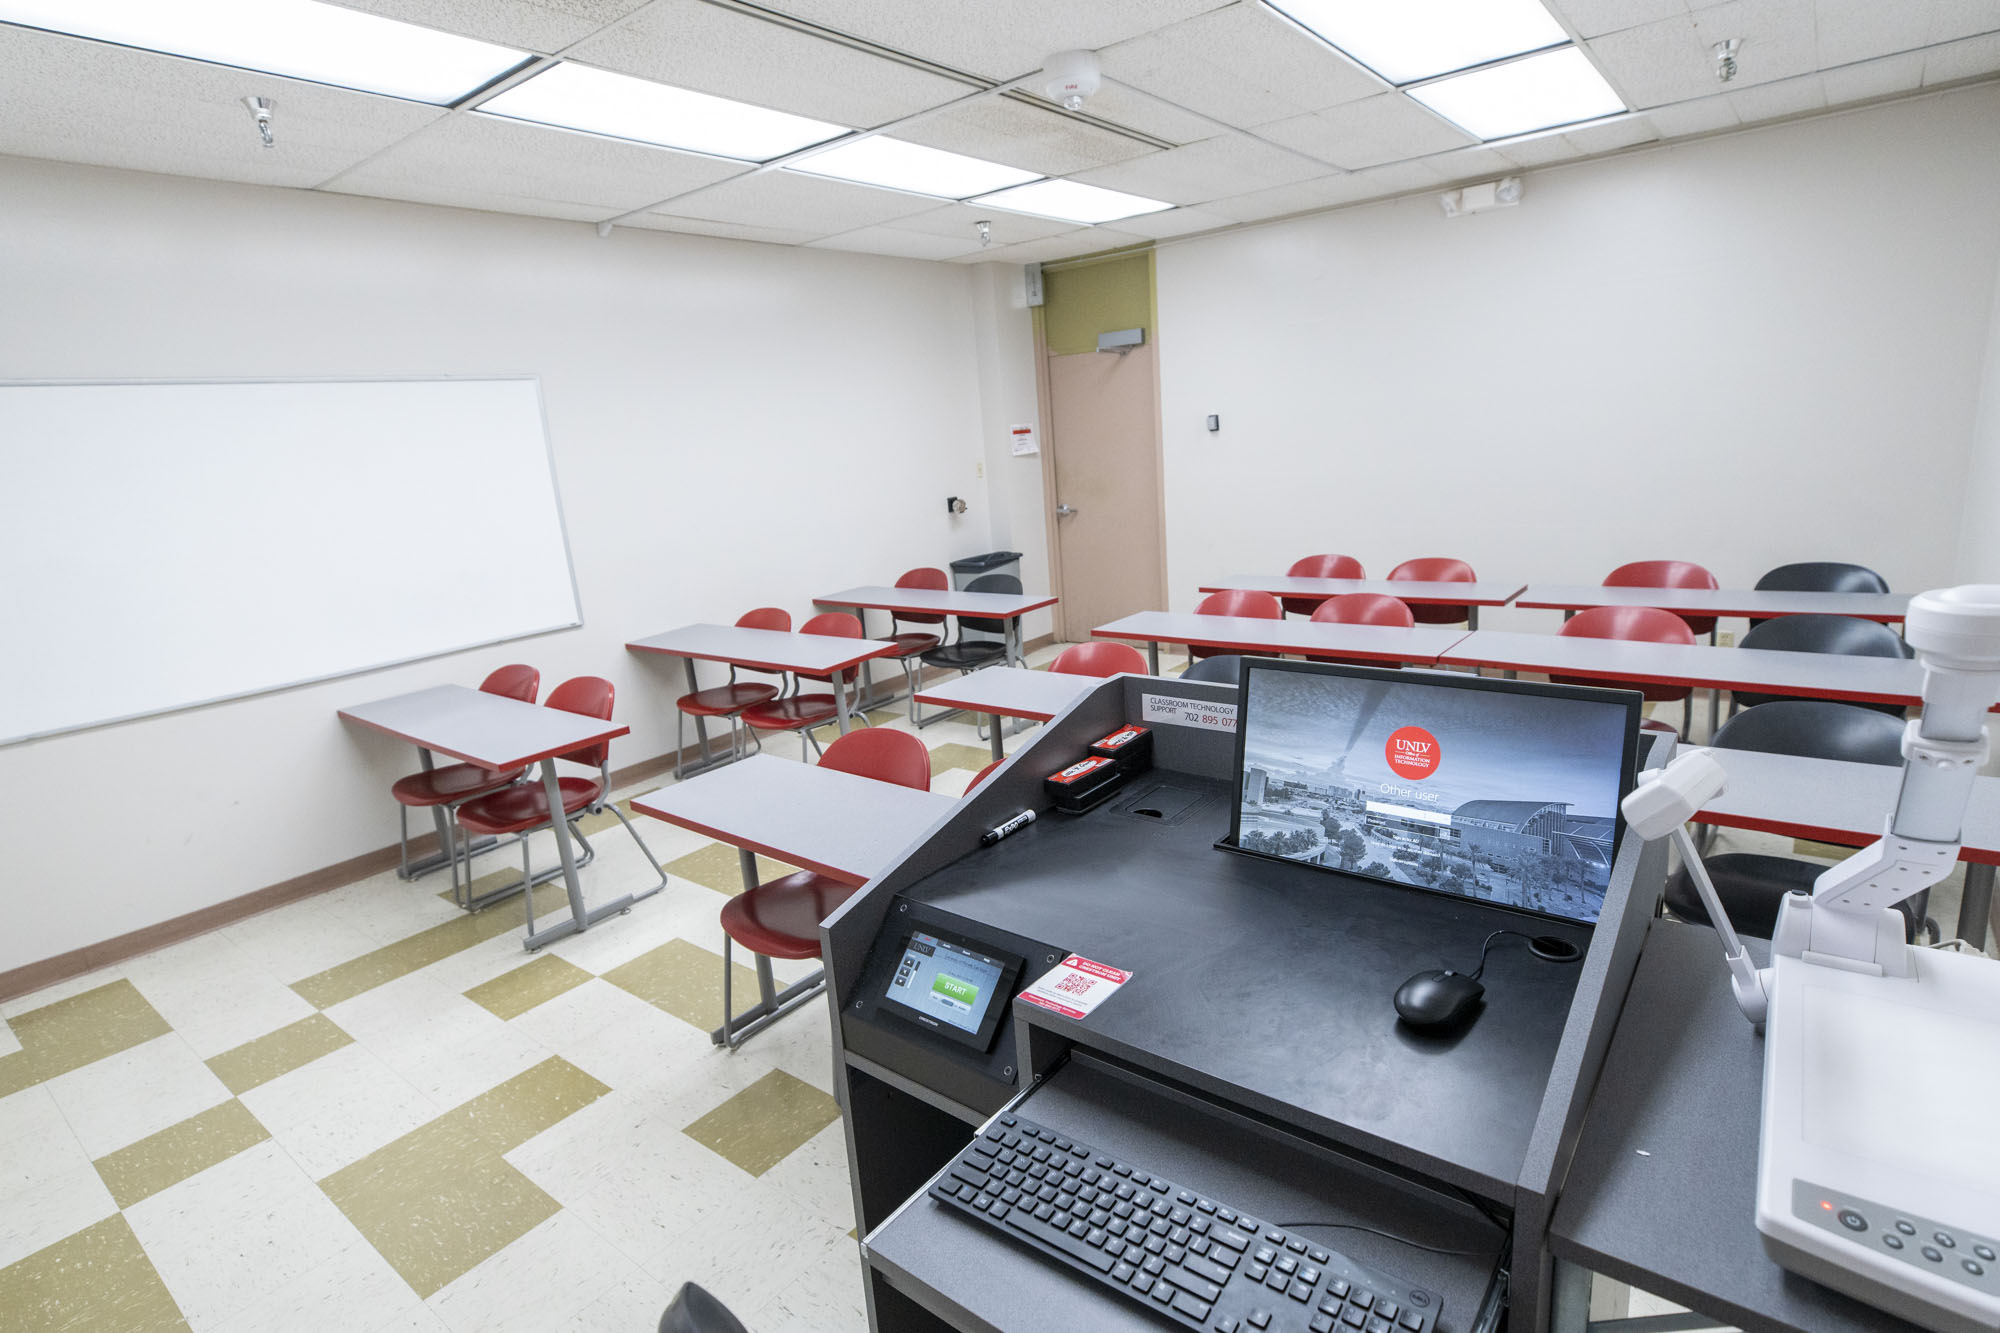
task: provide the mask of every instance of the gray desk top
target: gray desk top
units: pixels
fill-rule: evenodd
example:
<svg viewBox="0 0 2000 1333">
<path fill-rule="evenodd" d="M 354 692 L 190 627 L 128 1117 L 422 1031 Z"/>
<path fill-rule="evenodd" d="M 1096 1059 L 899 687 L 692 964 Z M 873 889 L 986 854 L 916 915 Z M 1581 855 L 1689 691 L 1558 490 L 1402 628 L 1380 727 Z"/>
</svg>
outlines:
<svg viewBox="0 0 2000 1333">
<path fill-rule="evenodd" d="M 1754 1218 L 1764 1044 L 1734 1006 L 1716 935 L 1708 928 L 1655 920 L 1602 1074 L 1550 1232 L 1551 1250 L 1563 1257 L 1753 1333 L 1911 1333 L 1914 1327 L 1784 1270 L 1764 1255 Z M 1766 945 L 1745 941 L 1761 963 Z"/>
<path fill-rule="evenodd" d="M 856 886 L 867 883 L 956 805 L 950 797 L 766 755 L 757 755 L 633 799 L 634 810 Z"/>
<path fill-rule="evenodd" d="M 894 643 L 706 624 L 696 624 L 629 642 L 627 650 L 722 662 L 753 669 L 821 674 L 849 668 L 862 661 L 896 651 Z"/>
<path fill-rule="evenodd" d="M 1077 698 L 1102 683 L 1099 678 L 1006 666 L 993 666 L 919 690 L 917 701 L 984 713 L 1046 721 L 1065 710 Z"/>
<path fill-rule="evenodd" d="M 1920 700 L 1925 669 L 1914 660 L 1629 641 L 1514 632 L 1476 631 L 1440 655 L 1440 664 L 1498 667 L 1576 677 L 1775 693 L 1796 696 L 1914 705 Z"/>
<path fill-rule="evenodd" d="M 1905 594 L 1876 594 L 1727 589 L 1687 589 L 1531 584 L 1514 600 L 1517 607 L 1574 610 L 1603 606 L 1639 606 L 1714 616 L 1761 617 L 1795 614 L 1832 614 L 1885 622 L 1902 621 L 1910 596 Z"/>
<path fill-rule="evenodd" d="M 1204 584 L 1198 590 L 1204 593 L 1232 590 L 1262 591 L 1281 597 L 1327 597 L 1356 593 L 1388 594 L 1408 603 L 1493 606 L 1504 605 L 1523 589 L 1520 583 L 1487 581 L 1469 582 L 1313 578 L 1284 575 L 1233 575 Z"/>
<path fill-rule="evenodd" d="M 899 588 L 869 585 L 815 597 L 815 605 L 875 609 L 906 613 L 968 615 L 981 618 L 1013 618 L 1056 603 L 1058 599 L 1048 595 L 1018 594 Z"/>
<path fill-rule="evenodd" d="M 1319 653 L 1355 659 L 1430 664 L 1467 634 L 1463 629 L 1436 626 L 1396 627 L 1315 623 L 1305 621 L 1213 616 L 1190 613 L 1148 611 L 1136 613 L 1091 630 L 1095 637 L 1153 642 L 1186 643 L 1244 653 L 1281 654 Z"/>
<path fill-rule="evenodd" d="M 626 725 L 518 701 L 459 685 L 442 685 L 339 710 L 342 719 L 397 737 L 419 747 L 491 769 L 511 769 L 629 733 Z"/>
<path fill-rule="evenodd" d="M 1705 749 L 1728 773 L 1727 789 L 1694 817 L 1702 823 L 1776 833 L 1834 843 L 1862 845 L 1881 837 L 1886 817 L 1894 810 L 1901 786 L 1902 767 L 1826 760 L 1728 749 Z M 1963 861 L 2000 865 L 2000 777 L 1977 777 L 1963 823 Z"/>
</svg>

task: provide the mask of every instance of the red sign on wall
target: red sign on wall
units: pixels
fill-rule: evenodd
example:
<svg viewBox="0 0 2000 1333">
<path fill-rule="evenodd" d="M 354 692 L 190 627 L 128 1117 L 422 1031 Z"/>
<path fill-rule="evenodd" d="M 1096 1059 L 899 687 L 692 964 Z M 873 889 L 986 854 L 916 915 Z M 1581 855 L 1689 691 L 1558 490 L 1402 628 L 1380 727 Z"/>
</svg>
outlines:
<svg viewBox="0 0 2000 1333">
<path fill-rule="evenodd" d="M 1390 734 L 1384 750 L 1390 768 L 1401 777 L 1414 780 L 1425 779 L 1435 772 L 1440 760 L 1440 748 L 1435 737 L 1424 728 L 1413 726 L 1405 726 Z"/>
</svg>

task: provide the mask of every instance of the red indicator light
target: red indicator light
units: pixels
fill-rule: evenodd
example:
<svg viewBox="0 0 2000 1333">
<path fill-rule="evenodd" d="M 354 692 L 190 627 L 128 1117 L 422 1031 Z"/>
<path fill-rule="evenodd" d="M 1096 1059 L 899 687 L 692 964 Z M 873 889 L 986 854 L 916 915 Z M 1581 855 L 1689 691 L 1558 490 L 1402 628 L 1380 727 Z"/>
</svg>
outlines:
<svg viewBox="0 0 2000 1333">
<path fill-rule="evenodd" d="M 1825 1201 L 1823 1200 L 1820 1205 L 1824 1211 L 1832 1211 L 1833 1207 L 1830 1201 Z"/>
</svg>

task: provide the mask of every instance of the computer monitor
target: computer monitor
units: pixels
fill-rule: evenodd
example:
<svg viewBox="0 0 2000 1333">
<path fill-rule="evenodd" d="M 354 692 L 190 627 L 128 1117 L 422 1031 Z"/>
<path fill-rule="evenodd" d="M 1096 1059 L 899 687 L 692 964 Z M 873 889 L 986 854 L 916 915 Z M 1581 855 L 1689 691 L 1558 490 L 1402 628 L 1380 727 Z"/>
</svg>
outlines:
<svg viewBox="0 0 2000 1333">
<path fill-rule="evenodd" d="M 1489 679 L 1466 674 L 1251 659 L 1243 665 L 1237 737 L 1237 797 L 1229 846 L 1238 850 L 1573 922 L 1594 923 L 1601 910 L 1623 824 L 1618 805 L 1632 784 L 1642 697 L 1634 692 Z"/>
</svg>

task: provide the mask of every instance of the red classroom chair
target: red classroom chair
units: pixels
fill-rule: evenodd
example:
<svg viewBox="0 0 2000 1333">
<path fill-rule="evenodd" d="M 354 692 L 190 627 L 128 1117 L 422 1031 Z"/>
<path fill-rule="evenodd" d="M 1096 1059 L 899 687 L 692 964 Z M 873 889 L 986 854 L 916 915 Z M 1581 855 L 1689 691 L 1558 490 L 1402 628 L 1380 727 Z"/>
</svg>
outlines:
<svg viewBox="0 0 2000 1333">
<path fill-rule="evenodd" d="M 921 655 L 940 646 L 943 640 L 942 628 L 937 632 L 897 632 L 898 624 L 906 621 L 912 624 L 944 626 L 946 615 L 909 612 L 891 614 L 892 633 L 888 641 L 897 645 L 897 650 L 887 656 L 903 669 L 908 689 L 907 704 L 910 722 L 917 723 L 917 706 L 915 696 L 919 687 L 919 674 L 922 668 Z M 894 586 L 900 588 L 943 591 L 949 589 L 949 580 L 944 570 L 932 567 L 920 567 L 908 571 L 899 578 Z"/>
<path fill-rule="evenodd" d="M 815 996 L 824 986 L 824 971 L 777 992 L 771 979 L 770 958 L 796 960 L 821 957 L 819 925 L 859 889 L 813 871 L 803 871 L 745 890 L 721 908 L 720 921 L 724 935 L 722 1044 L 733 1050 L 755 1033 Z M 911 733 L 874 727 L 851 733 L 826 746 L 821 766 L 918 790 L 930 790 L 929 750 Z M 741 1025 L 733 1012 L 731 944 L 739 944 L 755 954 L 761 1000 Z"/>
<path fill-rule="evenodd" d="M 968 783 L 965 790 L 967 795 L 976 788 L 991 774 L 999 767 L 1007 761 L 1004 759 L 994 760 L 978 771 Z"/>
<path fill-rule="evenodd" d="M 1292 565 L 1286 574 L 1291 577 L 1342 579 L 1365 579 L 1365 572 L 1360 562 L 1349 555 L 1323 554 L 1301 558 Z M 1323 599 L 1315 597 L 1286 597 L 1281 599 L 1284 613 L 1309 615 L 1319 606 Z"/>
<path fill-rule="evenodd" d="M 1278 598 L 1266 593 L 1246 590 L 1227 590 L 1209 594 L 1196 607 L 1196 614 L 1218 616 L 1281 620 L 1285 614 Z M 1236 651 L 1229 648 L 1189 646 L 1190 659 L 1197 659 Z"/>
<path fill-rule="evenodd" d="M 1614 587 L 1717 589 L 1719 585 L 1714 575 L 1703 567 L 1689 562 L 1670 560 L 1653 560 L 1627 563 L 1613 570 L 1603 581 L 1603 586 Z M 1683 615 L 1683 619 L 1696 636 L 1713 633 L 1716 625 L 1716 617 Z"/>
<path fill-rule="evenodd" d="M 751 706 L 738 715 L 745 726 L 758 731 L 797 731 L 802 737 L 801 756 L 806 759 L 808 744 L 814 754 L 821 751 L 811 729 L 837 718 L 846 707 L 846 701 L 832 693 L 801 694 L 794 693 Z M 815 615 L 801 626 L 799 633 L 858 639 L 863 637 L 860 619 L 843 611 Z M 795 682 L 812 681 L 831 684 L 832 674 L 795 673 Z M 850 668 L 846 675 L 858 675 L 858 670 Z"/>
<path fill-rule="evenodd" d="M 528 834 L 553 825 L 547 790 L 542 780 L 523 782 L 469 801 L 458 809 L 458 822 L 470 835 L 519 835 L 523 853 L 522 891 L 531 889 L 535 878 L 530 861 Z M 659 878 L 658 886 L 634 898 L 646 897 L 664 887 L 668 878 L 624 812 L 605 800 L 611 786 L 608 765 L 609 740 L 556 755 L 557 759 L 599 770 L 597 778 L 558 777 L 563 818 L 585 854 L 575 862 L 579 868 L 594 859 L 594 850 L 573 822 L 578 815 L 609 809 L 633 838 Z M 552 690 L 544 706 L 606 721 L 612 717 L 616 687 L 602 677 L 582 676 L 563 682 Z M 533 894 L 523 891 L 528 934 L 534 934 Z M 487 897 L 487 901 L 516 890 L 511 886 Z"/>
<path fill-rule="evenodd" d="M 748 707 L 774 699 L 781 693 L 781 685 L 764 682 L 738 682 L 738 668 L 732 664 L 729 668 L 729 682 L 725 685 L 697 690 L 677 698 L 675 765 L 676 781 L 683 778 L 683 739 L 684 717 L 695 716 L 703 766 L 710 761 L 707 736 L 700 720 L 709 717 L 730 718 L 732 752 L 738 751 L 736 716 Z M 764 607 L 745 613 L 734 622 L 737 627 L 789 632 L 792 626 L 789 613 L 780 608 Z"/>
<path fill-rule="evenodd" d="M 1399 599 L 1387 595 L 1358 593 L 1338 596 L 1325 600 L 1310 616 L 1312 622 L 1409 628 L 1415 624 L 1412 609 Z M 1308 660 L 1376 666 L 1400 666 L 1402 663 L 1368 662 L 1329 655 L 1306 654 Z"/>
<path fill-rule="evenodd" d="M 458 874 L 458 844 L 450 817 L 461 803 L 508 786 L 523 776 L 525 769 L 491 770 L 468 763 L 456 763 L 410 774 L 392 785 L 392 797 L 399 803 L 399 877 L 406 880 L 413 878 L 409 868 L 407 818 L 409 809 L 444 807 L 447 818 L 442 825 L 446 846 L 439 849 L 447 855 L 451 872 L 453 897 L 462 907 L 470 904 L 460 896 Z M 532 704 L 539 689 L 539 670 L 526 664 L 511 664 L 492 671 L 480 685 L 480 691 Z M 466 854 L 468 883 L 470 879 L 470 851 Z"/>
<path fill-rule="evenodd" d="M 1560 634 L 1569 637 L 1585 637 L 1659 643 L 1693 645 L 1696 636 L 1682 617 L 1663 609 L 1635 607 L 1598 607 L 1584 610 L 1561 625 Z M 1574 678 L 1551 674 L 1550 680 L 1562 684 L 1634 689 L 1650 702 L 1684 702 L 1684 716 L 1680 734 L 1685 741 L 1691 722 L 1693 688 L 1597 678 Z"/>
<path fill-rule="evenodd" d="M 1436 582 L 1477 582 L 1476 575 L 1468 562 L 1450 557 L 1426 557 L 1406 561 L 1392 569 L 1388 577 L 1391 581 Z M 1469 623 L 1473 611 L 1469 604 L 1410 604 L 1415 622 L 1423 624 L 1446 624 Z"/>
<path fill-rule="evenodd" d="M 1138 650 L 1126 644 L 1105 640 L 1098 640 L 1067 647 L 1047 668 L 1053 673 L 1098 677 L 1107 677 L 1121 673 L 1149 674 L 1146 659 Z"/>
</svg>

